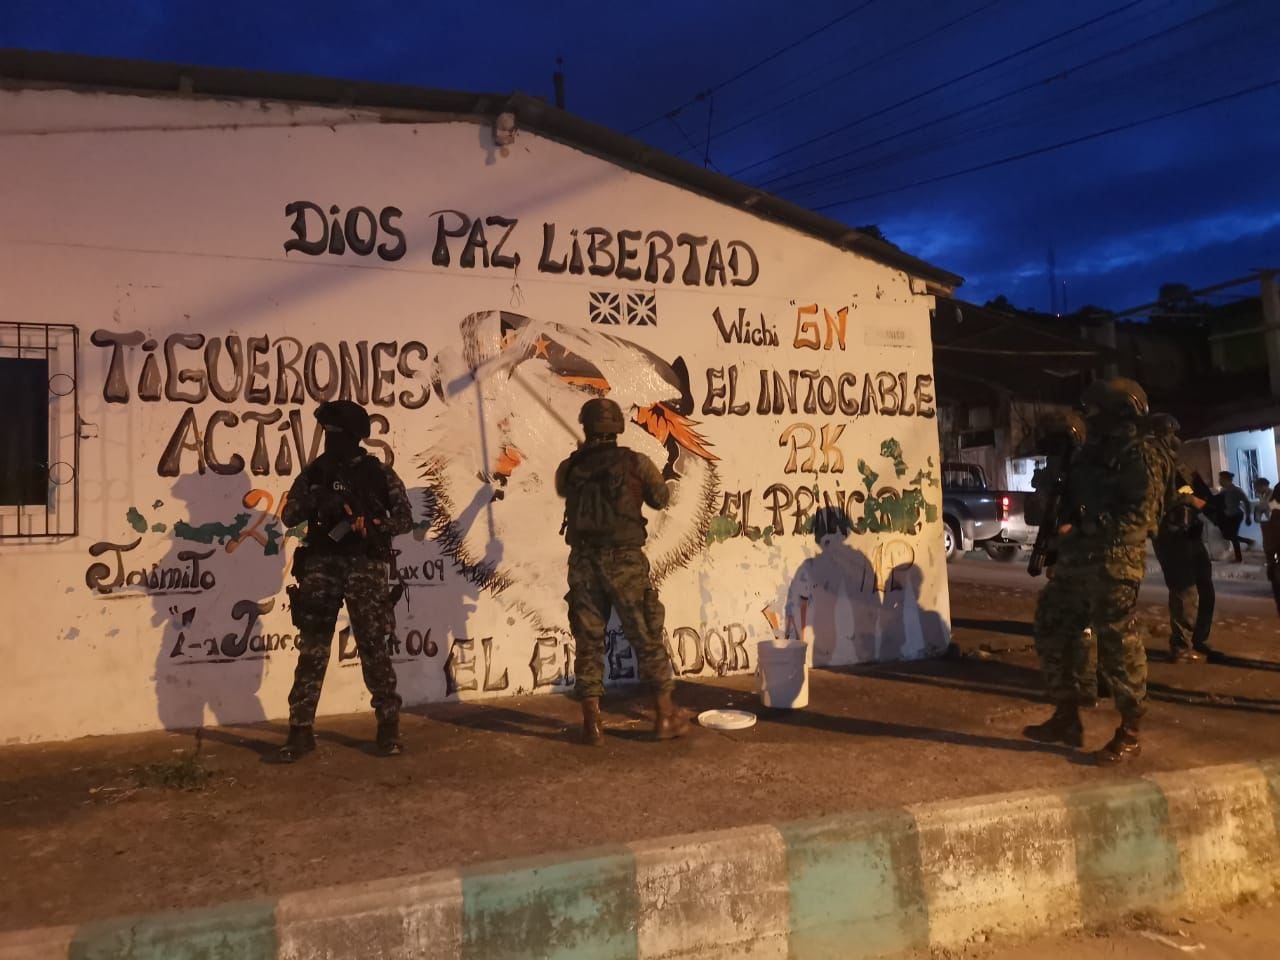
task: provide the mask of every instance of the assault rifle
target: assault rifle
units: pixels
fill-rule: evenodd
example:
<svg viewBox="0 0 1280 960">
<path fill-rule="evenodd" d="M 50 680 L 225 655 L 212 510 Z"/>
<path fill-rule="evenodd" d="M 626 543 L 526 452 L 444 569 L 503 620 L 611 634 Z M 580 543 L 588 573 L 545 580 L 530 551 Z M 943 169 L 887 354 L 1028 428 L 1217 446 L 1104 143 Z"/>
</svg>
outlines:
<svg viewBox="0 0 1280 960">
<path fill-rule="evenodd" d="M 1060 438 L 1057 451 L 1048 456 L 1046 466 L 1039 471 L 1033 481 L 1041 508 L 1037 536 L 1028 561 L 1027 571 L 1031 577 L 1038 577 L 1046 566 L 1052 566 L 1056 558 L 1056 539 L 1062 522 L 1061 513 L 1063 501 L 1066 497 L 1070 467 L 1076 446 L 1069 432 L 1064 432 Z"/>
<path fill-rule="evenodd" d="M 335 466 L 328 463 L 329 469 L 319 472 L 318 484 L 330 504 L 320 517 L 329 527 L 328 537 L 337 544 L 353 532 L 364 538 L 379 532 L 378 528 L 387 517 L 389 508 L 385 492 L 380 496 L 371 486 L 385 487 L 385 482 L 373 459 L 367 455 L 357 466 L 346 464 Z"/>
</svg>

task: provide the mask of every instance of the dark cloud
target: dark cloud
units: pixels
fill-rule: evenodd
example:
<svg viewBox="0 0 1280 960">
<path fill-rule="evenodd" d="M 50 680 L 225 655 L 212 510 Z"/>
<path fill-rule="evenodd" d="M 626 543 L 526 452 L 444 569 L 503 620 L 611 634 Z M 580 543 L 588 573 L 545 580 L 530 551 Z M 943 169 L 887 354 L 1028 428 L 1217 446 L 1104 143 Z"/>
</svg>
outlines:
<svg viewBox="0 0 1280 960">
<path fill-rule="evenodd" d="M 639 134 L 656 145 L 700 162 L 710 119 L 712 162 L 747 179 L 852 223 L 877 223 L 902 247 L 970 278 L 964 294 L 979 301 L 1003 292 L 1020 304 L 1048 307 L 1047 254 L 1052 247 L 1071 302 L 1126 306 L 1147 300 L 1162 281 L 1206 284 L 1280 262 L 1280 87 L 1007 165 L 908 189 L 902 187 L 1280 78 L 1275 48 L 1280 6 L 1271 0 L 1035 0 L 880 0 L 811 40 Z M 122 5 L 76 0 L 11 0 L 0 28 L 1 45 L 493 91 L 516 90 L 549 97 L 555 56 L 565 56 L 570 110 L 624 131 L 679 106 L 816 27 L 862 4 L 860 0 L 779 4 L 770 0 L 695 4 L 682 0 L 654 0 L 645 4 L 491 2 L 483 5 L 391 2 L 140 2 Z M 817 177 L 825 181 L 789 190 L 788 185 Z M 724 133 L 760 112 L 760 119 Z"/>
</svg>

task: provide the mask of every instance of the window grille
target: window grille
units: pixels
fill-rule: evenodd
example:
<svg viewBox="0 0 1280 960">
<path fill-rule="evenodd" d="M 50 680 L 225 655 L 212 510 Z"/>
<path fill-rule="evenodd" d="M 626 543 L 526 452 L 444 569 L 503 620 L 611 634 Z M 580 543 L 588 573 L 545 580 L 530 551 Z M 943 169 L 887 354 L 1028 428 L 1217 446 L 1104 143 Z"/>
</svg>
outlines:
<svg viewBox="0 0 1280 960">
<path fill-rule="evenodd" d="M 0 539 L 48 539 L 75 536 L 79 533 L 80 422 L 78 392 L 78 330 L 74 325 L 0 322 Z"/>
</svg>

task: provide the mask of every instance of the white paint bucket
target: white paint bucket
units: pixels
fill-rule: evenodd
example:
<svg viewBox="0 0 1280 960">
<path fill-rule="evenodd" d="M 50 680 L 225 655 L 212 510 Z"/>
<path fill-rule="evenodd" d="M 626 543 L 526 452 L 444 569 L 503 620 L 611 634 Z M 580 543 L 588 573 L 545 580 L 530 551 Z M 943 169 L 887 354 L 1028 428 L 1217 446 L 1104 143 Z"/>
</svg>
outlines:
<svg viewBox="0 0 1280 960">
<path fill-rule="evenodd" d="M 758 667 L 757 672 L 759 696 L 764 707 L 778 709 L 800 709 L 807 706 L 809 698 L 808 667 L 807 663 L 808 645 L 801 643 L 783 645 L 774 643 L 763 642 L 758 645 Z"/>
</svg>

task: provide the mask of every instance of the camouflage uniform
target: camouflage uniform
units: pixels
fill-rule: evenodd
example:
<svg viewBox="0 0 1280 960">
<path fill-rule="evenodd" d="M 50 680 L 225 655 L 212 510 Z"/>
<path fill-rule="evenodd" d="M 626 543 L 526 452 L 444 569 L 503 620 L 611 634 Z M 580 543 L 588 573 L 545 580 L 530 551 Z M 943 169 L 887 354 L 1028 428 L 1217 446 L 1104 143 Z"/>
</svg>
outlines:
<svg viewBox="0 0 1280 960">
<path fill-rule="evenodd" d="M 1168 499 L 1174 472 L 1174 458 L 1168 447 L 1157 438 L 1148 435 L 1140 437 L 1135 441 L 1147 473 L 1150 494 L 1155 499 L 1151 501 L 1153 532 L 1168 505 Z M 1073 659 L 1076 687 L 1081 702 L 1096 700 L 1100 692 L 1107 697 L 1115 694 L 1109 689 L 1105 669 L 1099 671 L 1098 632 L 1092 629 L 1082 635 Z M 1145 574 L 1145 548 L 1144 544 L 1142 571 L 1138 578 L 1139 585 Z"/>
<path fill-rule="evenodd" d="M 1189 650 L 1207 652 L 1216 596 L 1212 580 L 1211 562 L 1203 540 L 1203 521 L 1195 504 L 1193 491 L 1179 479 L 1170 510 L 1170 522 L 1163 525 L 1155 540 L 1156 552 L 1169 594 L 1170 626 L 1170 648 L 1175 658 L 1186 659 Z"/>
<path fill-rule="evenodd" d="M 1080 450 L 1087 438 L 1087 427 L 1082 417 L 1073 411 L 1049 419 L 1050 429 L 1042 441 L 1045 448 L 1051 451 L 1046 458 L 1046 465 L 1033 474 L 1032 485 L 1039 497 L 1046 498 L 1053 492 L 1071 459 L 1080 457 Z M 1097 643 L 1090 629 L 1067 652 L 1077 701 L 1087 704 L 1095 702 L 1099 694 Z M 1062 537 L 1055 533 L 1050 538 L 1045 560 L 1048 567 L 1053 567 Z M 1070 506 L 1063 502 L 1059 508 L 1065 512 Z"/>
<path fill-rule="evenodd" d="M 380 724 L 397 720 L 402 702 L 396 691 L 396 675 L 390 659 L 389 641 L 394 629 L 394 612 L 388 586 L 391 538 L 412 529 L 412 510 L 403 484 L 393 470 L 364 453 L 366 465 L 376 464 L 386 482 L 385 516 L 366 539 L 353 534 L 337 545 L 324 535 L 324 524 L 317 519 L 317 480 L 327 468 L 324 455 L 298 477 L 290 491 L 281 519 L 289 526 L 308 521 L 307 540 L 295 558 L 294 614 L 300 636 L 299 656 L 289 700 L 291 726 L 308 727 L 313 723 L 328 663 L 336 619 L 342 604 L 346 603 L 365 681 Z"/>
<path fill-rule="evenodd" d="M 560 464 L 556 474 L 556 492 L 571 502 L 586 473 L 611 469 L 630 477 L 616 505 L 618 523 L 615 532 L 607 538 L 588 539 L 577 535 L 570 523 L 568 538 L 571 548 L 568 567 L 569 626 L 575 640 L 575 694 L 581 698 L 601 697 L 604 690 L 605 632 L 611 612 L 616 611 L 628 642 L 635 652 L 641 677 L 655 693 L 669 693 L 674 687 L 671 665 L 662 641 L 663 608 L 652 582 L 649 564 L 642 549 L 646 536 L 642 504 L 659 510 L 669 503 L 670 492 L 657 467 L 647 457 L 617 445 L 612 435 L 590 438 L 578 452 Z"/>
<path fill-rule="evenodd" d="M 1123 719 L 1135 721 L 1146 711 L 1146 652 L 1135 620 L 1138 590 L 1145 573 L 1146 540 L 1158 524 L 1171 466 L 1167 456 L 1153 441 L 1137 437 L 1133 425 L 1122 423 L 1106 434 L 1091 436 L 1070 473 L 1071 502 L 1066 517 L 1072 528 L 1062 539 L 1053 579 L 1042 593 L 1036 609 L 1035 638 L 1051 699 L 1060 704 L 1073 702 L 1079 698 L 1081 661 L 1088 662 L 1089 652 L 1081 653 L 1083 630 L 1092 627 L 1102 674 L 1108 681 Z"/>
<path fill-rule="evenodd" d="M 1193 553 L 1191 574 L 1194 578 L 1189 586 L 1178 585 L 1166 571 L 1166 583 L 1169 589 L 1170 631 L 1170 650 L 1177 657 L 1191 649 L 1206 654 L 1216 603 L 1216 592 L 1213 586 L 1211 564 L 1205 547 L 1201 544 L 1197 553 Z"/>
<path fill-rule="evenodd" d="M 1109 691 L 1099 674 L 1098 647 L 1095 633 L 1090 628 L 1080 637 L 1071 654 L 1072 660 L 1072 675 L 1079 703 L 1088 704 L 1098 700 L 1100 694 L 1109 696 Z"/>
</svg>

